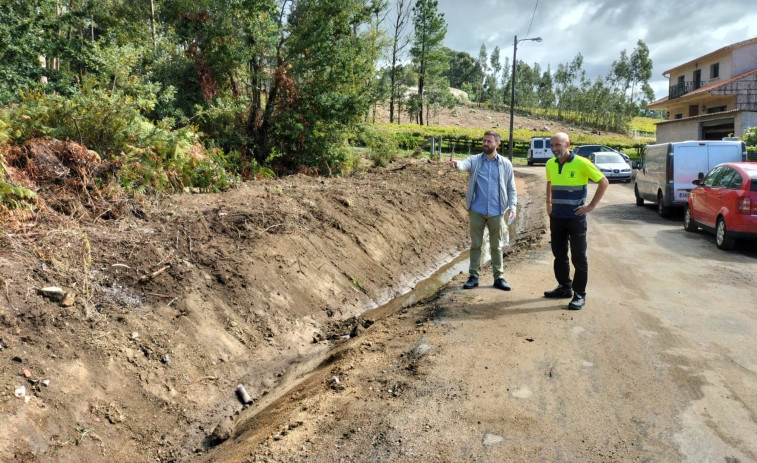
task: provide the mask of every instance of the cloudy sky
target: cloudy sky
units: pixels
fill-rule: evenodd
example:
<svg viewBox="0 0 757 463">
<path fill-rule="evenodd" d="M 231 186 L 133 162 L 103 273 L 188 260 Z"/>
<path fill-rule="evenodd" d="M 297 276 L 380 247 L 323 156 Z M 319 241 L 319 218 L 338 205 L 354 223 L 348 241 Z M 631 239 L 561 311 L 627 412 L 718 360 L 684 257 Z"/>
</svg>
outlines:
<svg viewBox="0 0 757 463">
<path fill-rule="evenodd" d="M 539 63 L 543 71 L 549 64 L 553 73 L 559 64 L 570 62 L 579 52 L 584 56 L 583 67 L 591 81 L 600 75 L 607 75 L 612 62 L 618 59 L 623 49 L 630 55 L 640 38 L 648 45 L 654 67 L 651 82 L 656 100 L 668 94 L 668 82 L 661 74 L 678 65 L 728 45 L 757 36 L 757 9 L 753 0 L 497 0 L 438 0 L 438 9 L 444 13 L 448 28 L 444 46 L 476 56 L 484 43 L 489 53 L 498 45 L 501 51 L 500 62 L 512 61 L 513 37 L 523 38 L 543 37 L 543 42 L 519 42 L 516 58 L 530 64 Z"/>
</svg>

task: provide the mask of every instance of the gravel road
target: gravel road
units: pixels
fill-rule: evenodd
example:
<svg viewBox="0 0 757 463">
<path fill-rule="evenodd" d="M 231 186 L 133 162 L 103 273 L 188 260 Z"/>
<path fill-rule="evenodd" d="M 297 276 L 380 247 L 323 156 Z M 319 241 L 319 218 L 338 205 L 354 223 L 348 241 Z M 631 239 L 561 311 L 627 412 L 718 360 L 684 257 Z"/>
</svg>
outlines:
<svg viewBox="0 0 757 463">
<path fill-rule="evenodd" d="M 746 243 L 733 252 L 718 251 L 710 234 L 685 232 L 679 219 L 661 219 L 652 206 L 639 207 L 634 204 L 633 184 L 611 184 L 604 199 L 589 219 L 589 251 L 590 273 L 586 309 L 577 312 L 564 310 L 568 302 L 543 299 L 542 292 L 555 286 L 547 236 L 523 258 L 509 262 L 505 277 L 514 289 L 506 293 L 491 288 L 491 273 L 482 272 L 481 287 L 468 291 L 460 288 L 467 275 L 460 275 L 431 302 L 409 308 L 378 322 L 340 350 L 292 394 L 252 418 L 241 418 L 235 439 L 208 455 L 208 461 L 380 461 L 384 462 L 519 461 L 635 461 L 738 462 L 757 461 L 757 303 L 757 246 Z M 543 182 L 543 167 L 518 168 L 535 182 Z M 532 198 L 530 207 L 539 207 L 544 201 Z"/>
</svg>

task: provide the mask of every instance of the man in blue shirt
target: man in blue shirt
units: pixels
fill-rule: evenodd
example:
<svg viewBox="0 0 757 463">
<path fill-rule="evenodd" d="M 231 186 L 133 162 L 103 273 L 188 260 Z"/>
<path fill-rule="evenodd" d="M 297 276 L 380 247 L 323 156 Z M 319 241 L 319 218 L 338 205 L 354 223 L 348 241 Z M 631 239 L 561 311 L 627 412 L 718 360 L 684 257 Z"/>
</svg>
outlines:
<svg viewBox="0 0 757 463">
<path fill-rule="evenodd" d="M 469 212 L 471 243 L 469 273 L 469 278 L 463 286 L 464 289 L 470 289 L 478 286 L 479 273 L 484 230 L 488 228 L 491 258 L 494 280 L 494 287 L 508 292 L 511 288 L 503 277 L 502 266 L 502 243 L 505 213 L 509 210 L 508 223 L 512 222 L 516 216 L 517 197 L 512 164 L 508 159 L 498 154 L 496 150 L 500 145 L 500 134 L 491 130 L 485 133 L 483 139 L 483 152 L 477 155 L 471 156 L 462 161 L 450 160 L 449 163 L 458 169 L 470 172 L 469 186 L 466 195 L 466 208 Z"/>
</svg>

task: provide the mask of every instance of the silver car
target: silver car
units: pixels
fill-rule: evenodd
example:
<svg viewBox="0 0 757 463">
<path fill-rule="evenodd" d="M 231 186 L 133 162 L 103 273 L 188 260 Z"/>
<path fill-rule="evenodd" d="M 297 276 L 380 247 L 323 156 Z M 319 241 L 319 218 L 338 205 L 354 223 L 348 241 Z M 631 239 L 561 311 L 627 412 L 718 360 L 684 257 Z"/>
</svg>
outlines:
<svg viewBox="0 0 757 463">
<path fill-rule="evenodd" d="M 616 180 L 619 181 L 630 182 L 632 173 L 631 168 L 619 153 L 611 152 L 593 152 L 588 157 L 595 165 L 605 176 L 610 181 Z"/>
</svg>

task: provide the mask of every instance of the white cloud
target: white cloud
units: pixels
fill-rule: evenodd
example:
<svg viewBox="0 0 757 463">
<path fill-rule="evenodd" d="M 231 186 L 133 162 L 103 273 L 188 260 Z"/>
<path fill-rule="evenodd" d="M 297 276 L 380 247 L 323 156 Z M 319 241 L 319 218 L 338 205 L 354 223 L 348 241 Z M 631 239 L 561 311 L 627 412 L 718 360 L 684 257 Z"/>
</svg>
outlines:
<svg viewBox="0 0 757 463">
<path fill-rule="evenodd" d="M 467 52 L 476 58 L 482 42 L 490 53 L 496 45 L 501 48 L 502 59 L 512 59 L 513 37 L 543 37 L 543 43 L 523 42 L 518 45 L 518 59 L 532 64 L 537 63 L 545 70 L 549 64 L 553 71 L 560 64 L 569 62 L 580 52 L 584 58 L 584 68 L 591 79 L 607 74 L 613 61 L 618 59 L 624 48 L 630 55 L 640 38 L 648 46 L 654 66 L 651 83 L 657 99 L 667 95 L 668 83 L 661 73 L 680 64 L 733 43 L 757 37 L 757 11 L 750 0 L 723 0 L 716 2 L 702 0 L 680 1 L 658 0 L 491 0 L 481 1 L 439 0 L 439 10 L 445 14 L 448 30 L 445 45 L 455 50 Z"/>
</svg>

